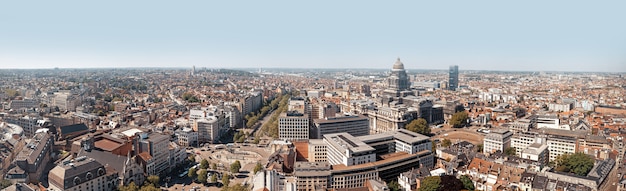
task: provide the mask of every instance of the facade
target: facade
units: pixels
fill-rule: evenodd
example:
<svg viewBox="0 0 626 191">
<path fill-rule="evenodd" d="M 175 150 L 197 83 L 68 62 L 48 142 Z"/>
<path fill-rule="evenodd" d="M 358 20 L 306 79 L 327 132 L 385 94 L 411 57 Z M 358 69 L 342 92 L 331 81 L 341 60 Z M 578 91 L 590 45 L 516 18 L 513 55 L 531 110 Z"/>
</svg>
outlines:
<svg viewBox="0 0 626 191">
<path fill-rule="evenodd" d="M 508 130 L 504 129 L 495 129 L 497 130 L 492 130 L 490 134 L 487 135 L 484 139 L 484 144 L 483 142 L 484 147 L 483 152 L 485 154 L 489 154 L 498 151 L 504 152 L 506 148 L 510 147 L 511 143 L 512 132 Z"/>
<path fill-rule="evenodd" d="M 295 176 L 297 181 L 296 185 L 298 191 L 307 191 L 322 190 L 326 190 L 329 184 L 331 177 L 331 165 L 327 162 L 296 162 L 294 166 L 294 178 Z"/>
<path fill-rule="evenodd" d="M 258 111 L 262 107 L 263 103 L 263 96 L 261 92 L 251 92 L 243 98 L 242 105 L 242 110 L 241 114 L 245 116 L 246 115 L 250 113 Z"/>
<path fill-rule="evenodd" d="M 137 145 L 135 146 L 136 152 L 141 156 L 142 154 L 144 158 L 149 158 L 148 164 L 146 168 L 146 173 L 149 175 L 159 175 L 167 171 L 170 166 L 169 145 L 170 145 L 169 136 L 163 134 L 157 133 L 141 133 L 137 141 Z"/>
<path fill-rule="evenodd" d="M 406 124 L 413 118 L 410 113 L 406 107 L 381 107 L 374 110 L 368 111 L 368 115 L 370 126 L 370 134 L 374 134 L 392 131 L 399 129 L 403 129 Z"/>
<path fill-rule="evenodd" d="M 522 151 L 532 144 L 536 142 L 536 140 L 539 136 L 539 134 L 532 132 L 518 132 L 513 135 L 511 139 L 511 147 L 515 148 L 516 150 L 516 154 L 517 156 L 521 156 Z"/>
<path fill-rule="evenodd" d="M 459 87 L 459 78 L 458 65 L 454 65 L 449 67 L 449 74 L 448 83 L 449 81 L 448 89 L 454 91 Z"/>
<path fill-rule="evenodd" d="M 539 129 L 544 128 L 559 129 L 560 127 L 560 121 L 558 117 L 556 116 L 538 116 L 536 119 L 536 123 L 535 127 L 536 127 Z"/>
<path fill-rule="evenodd" d="M 326 162 L 328 161 L 327 154 L 327 146 L 322 139 L 310 139 L 308 142 L 308 161 L 311 162 Z"/>
<path fill-rule="evenodd" d="M 38 131 L 20 152 L 16 156 L 13 164 L 11 166 L 13 167 L 8 171 L 14 172 L 18 172 L 7 175 L 7 178 L 12 179 L 24 179 L 28 182 L 35 183 L 40 182 L 42 176 L 45 176 L 44 171 L 46 165 L 50 162 L 51 154 L 52 147 L 54 144 L 53 136 L 43 129 Z"/>
<path fill-rule="evenodd" d="M 184 128 L 181 130 L 177 130 L 175 133 L 177 140 L 178 145 L 185 147 L 194 146 L 198 146 L 198 132 L 193 131 L 193 129 L 189 128 Z"/>
<path fill-rule="evenodd" d="M 23 135 L 28 138 L 32 137 L 35 133 L 38 130 L 42 128 L 47 127 L 51 125 L 51 122 L 39 117 L 35 116 L 25 116 L 21 117 L 11 117 L 4 119 L 9 123 L 15 124 L 23 128 Z"/>
<path fill-rule="evenodd" d="M 361 141 L 357 139 L 353 136 L 347 133 L 338 133 L 336 134 L 330 134 L 324 135 L 324 142 L 328 145 L 327 149 L 328 153 L 328 162 L 333 165 L 343 164 L 343 165 L 347 166 L 370 163 L 376 161 L 375 149 Z"/>
<path fill-rule="evenodd" d="M 229 126 L 224 118 L 219 116 L 212 115 L 207 117 L 194 120 L 193 126 L 193 130 L 197 132 L 198 136 L 198 143 L 206 143 L 208 142 L 213 143 L 217 141 L 221 137 L 222 133 L 226 132 Z"/>
<path fill-rule="evenodd" d="M 553 161 L 559 156 L 563 154 L 572 154 L 576 152 L 577 146 L 577 142 L 575 138 L 571 137 L 554 135 L 550 135 L 549 137 L 548 135 L 547 141 L 549 152 L 549 161 Z"/>
<path fill-rule="evenodd" d="M 368 118 L 362 115 L 357 115 L 353 116 L 329 117 L 322 119 L 313 119 L 313 126 L 312 137 L 318 138 L 322 138 L 324 134 L 329 134 L 345 132 L 350 134 L 353 136 L 361 136 L 368 135 L 370 130 L 369 126 L 369 122 Z"/>
<path fill-rule="evenodd" d="M 279 118 L 278 131 L 279 129 L 279 138 L 285 140 L 305 140 L 310 138 L 309 118 L 308 115 L 295 111 L 289 111 L 281 114 Z"/>
<path fill-rule="evenodd" d="M 22 108 L 34 108 L 39 106 L 39 104 L 37 100 L 31 99 L 25 99 L 21 100 L 11 100 L 10 104 L 10 108 L 13 110 L 18 110 Z"/>
<path fill-rule="evenodd" d="M 549 160 L 548 149 L 547 143 L 545 142 L 537 142 L 532 144 L 522 151 L 521 155 L 521 158 L 530 160 L 538 162 L 544 165 L 547 165 Z"/>
<path fill-rule="evenodd" d="M 49 181 L 49 186 L 48 190 L 55 191 L 111 191 L 116 189 L 119 184 L 118 172 L 113 171 L 91 158 L 83 157 L 78 157 L 69 161 L 65 161 L 61 164 L 58 165 L 48 172 Z"/>
</svg>

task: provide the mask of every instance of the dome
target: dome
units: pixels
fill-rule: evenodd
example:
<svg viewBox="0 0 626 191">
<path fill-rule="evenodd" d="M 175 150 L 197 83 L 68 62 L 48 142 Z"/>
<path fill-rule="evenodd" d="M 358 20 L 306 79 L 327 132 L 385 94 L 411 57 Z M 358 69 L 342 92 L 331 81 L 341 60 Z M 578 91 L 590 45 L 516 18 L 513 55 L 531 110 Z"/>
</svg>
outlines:
<svg viewBox="0 0 626 191">
<path fill-rule="evenodd" d="M 400 60 L 400 58 L 398 58 L 396 62 L 394 64 L 392 69 L 404 69 L 404 65 L 403 64 Z"/>
</svg>

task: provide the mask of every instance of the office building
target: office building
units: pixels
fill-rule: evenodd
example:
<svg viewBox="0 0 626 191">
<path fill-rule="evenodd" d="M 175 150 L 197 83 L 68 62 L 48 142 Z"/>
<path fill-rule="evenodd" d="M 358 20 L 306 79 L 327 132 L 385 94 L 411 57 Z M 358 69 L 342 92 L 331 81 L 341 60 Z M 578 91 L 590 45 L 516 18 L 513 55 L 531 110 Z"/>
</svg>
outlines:
<svg viewBox="0 0 626 191">
<path fill-rule="evenodd" d="M 491 133 L 487 135 L 484 139 L 484 141 L 483 146 L 484 144 L 483 153 L 486 154 L 490 154 L 497 151 L 504 152 L 506 148 L 510 147 L 511 143 L 512 132 L 508 130 L 504 129 L 496 129 L 491 131 Z"/>
<path fill-rule="evenodd" d="M 297 180 L 296 187 L 298 191 L 326 190 L 329 184 L 331 177 L 331 165 L 327 162 L 296 162 L 294 166 L 294 176 Z"/>
<path fill-rule="evenodd" d="M 327 149 L 328 153 L 328 162 L 333 165 L 344 164 L 342 165 L 348 166 L 368 163 L 376 161 L 375 149 L 361 141 L 357 139 L 353 136 L 347 133 L 338 133 L 336 134 L 330 134 L 324 135 L 324 142 L 328 145 Z"/>
<path fill-rule="evenodd" d="M 280 114 L 278 126 L 279 132 L 279 138 L 285 140 L 305 140 L 310 138 L 309 131 L 310 130 L 309 125 L 309 119 L 308 115 L 301 113 L 297 111 L 289 111 Z"/>
<path fill-rule="evenodd" d="M 311 133 L 313 138 L 322 138 L 324 134 L 329 134 L 345 132 L 353 136 L 361 136 L 368 135 L 370 130 L 369 127 L 369 122 L 368 118 L 362 115 L 355 115 L 351 116 L 329 117 L 322 119 L 313 119 L 313 130 Z"/>
<path fill-rule="evenodd" d="M 327 156 L 327 144 L 324 143 L 322 139 L 310 139 L 308 142 L 308 155 L 307 157 L 309 162 L 326 162 L 328 161 Z"/>
<path fill-rule="evenodd" d="M 551 135 L 547 137 L 547 143 L 549 151 L 549 161 L 553 161 L 559 156 L 563 154 L 572 154 L 576 152 L 577 144 L 576 138 L 567 136 Z"/>
<path fill-rule="evenodd" d="M 459 87 L 459 78 L 458 65 L 454 65 L 449 67 L 449 76 L 448 83 L 449 81 L 448 89 L 454 91 Z"/>
</svg>

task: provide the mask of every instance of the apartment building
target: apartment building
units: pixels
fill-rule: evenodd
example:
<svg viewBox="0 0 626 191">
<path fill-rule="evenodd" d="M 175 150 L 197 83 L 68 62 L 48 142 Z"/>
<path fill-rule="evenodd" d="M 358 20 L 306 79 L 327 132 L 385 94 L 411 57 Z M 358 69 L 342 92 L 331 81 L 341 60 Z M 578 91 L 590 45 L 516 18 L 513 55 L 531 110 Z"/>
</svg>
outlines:
<svg viewBox="0 0 626 191">
<path fill-rule="evenodd" d="M 82 156 L 75 159 L 67 160 L 58 165 L 48 172 L 49 187 L 48 190 L 53 191 L 108 191 L 115 190 L 119 184 L 118 173 L 111 169 L 104 166 L 92 158 Z"/>
</svg>

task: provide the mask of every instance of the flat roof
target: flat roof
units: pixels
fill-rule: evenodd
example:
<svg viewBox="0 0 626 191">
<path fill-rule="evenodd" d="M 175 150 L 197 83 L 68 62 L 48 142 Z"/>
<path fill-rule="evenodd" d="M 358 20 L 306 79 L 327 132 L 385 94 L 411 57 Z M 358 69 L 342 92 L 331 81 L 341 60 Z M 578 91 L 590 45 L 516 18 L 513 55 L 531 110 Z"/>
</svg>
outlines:
<svg viewBox="0 0 626 191">
<path fill-rule="evenodd" d="M 354 116 L 347 116 L 335 117 L 331 117 L 324 119 L 313 119 L 314 123 L 319 124 L 332 123 L 336 123 L 353 121 L 368 120 L 368 118 L 362 115 L 358 115 Z"/>
<path fill-rule="evenodd" d="M 354 153 L 359 153 L 363 152 L 374 151 L 375 149 L 349 134 L 344 132 L 344 133 L 329 134 L 325 135 L 324 136 L 324 140 L 325 139 L 333 146 L 337 148 L 342 148 L 345 150 L 349 150 L 353 152 Z"/>
<path fill-rule="evenodd" d="M 94 143 L 95 147 L 102 149 L 106 151 L 112 151 L 117 148 L 118 148 L 123 145 L 122 144 L 112 141 L 108 139 L 104 138 L 104 139 L 97 141 Z"/>
<path fill-rule="evenodd" d="M 137 133 L 139 133 L 144 132 L 136 128 L 133 128 L 122 132 L 122 134 L 123 134 L 128 137 L 132 137 L 133 136 Z"/>
</svg>

